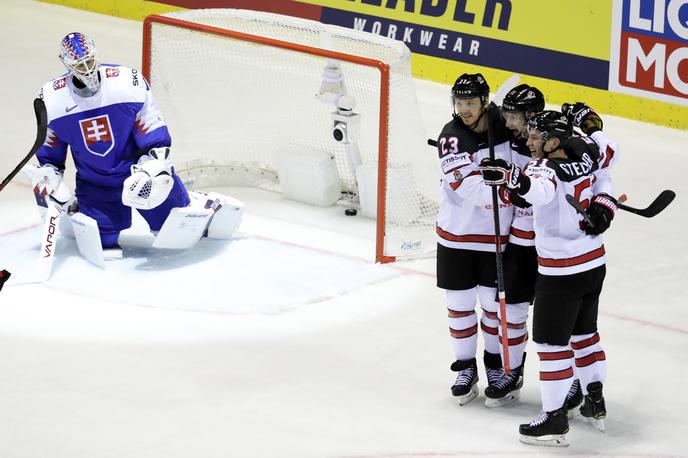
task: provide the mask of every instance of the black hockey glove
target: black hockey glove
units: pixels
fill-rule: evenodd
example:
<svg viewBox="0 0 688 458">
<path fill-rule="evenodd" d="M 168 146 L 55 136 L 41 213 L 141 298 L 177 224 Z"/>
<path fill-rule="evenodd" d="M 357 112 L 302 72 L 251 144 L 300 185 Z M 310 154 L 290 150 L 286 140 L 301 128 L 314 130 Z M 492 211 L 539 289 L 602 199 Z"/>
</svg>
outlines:
<svg viewBox="0 0 688 458">
<path fill-rule="evenodd" d="M 514 192 L 510 192 L 509 194 L 512 205 L 523 209 L 532 207 L 532 205 L 528 202 L 521 196 L 518 194 Z"/>
<path fill-rule="evenodd" d="M 585 210 L 593 224 L 592 226 L 587 223 L 584 223 L 584 229 L 587 235 L 596 235 L 601 234 L 606 231 L 609 227 L 617 209 L 617 200 L 606 194 L 595 194 L 592 199 L 590 206 Z"/>
<path fill-rule="evenodd" d="M 576 102 L 574 105 L 564 103 L 561 108 L 562 113 L 566 116 L 573 126 L 581 129 L 586 135 L 590 135 L 596 131 L 603 129 L 603 123 L 599 115 L 591 108 L 583 102 Z"/>
<path fill-rule="evenodd" d="M 1 291 L 4 284 L 10 277 L 12 275 L 6 270 L 0 270 L 0 291 Z"/>
<path fill-rule="evenodd" d="M 524 175 L 520 168 L 502 159 L 497 159 L 493 160 L 489 158 L 485 158 L 480 162 L 479 169 L 486 184 L 492 186 L 504 186 L 510 191 L 521 195 L 526 194 L 530 187 L 530 179 Z"/>
</svg>

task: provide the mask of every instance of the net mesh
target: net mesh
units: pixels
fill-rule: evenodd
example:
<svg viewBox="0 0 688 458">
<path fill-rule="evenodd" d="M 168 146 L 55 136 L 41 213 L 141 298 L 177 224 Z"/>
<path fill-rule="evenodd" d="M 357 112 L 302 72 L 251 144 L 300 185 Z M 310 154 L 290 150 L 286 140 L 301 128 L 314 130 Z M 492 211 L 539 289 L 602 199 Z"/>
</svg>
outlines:
<svg viewBox="0 0 688 458">
<path fill-rule="evenodd" d="M 344 197 L 356 192 L 356 180 L 343 145 L 332 138 L 332 105 L 316 98 L 328 58 L 278 47 L 153 22 L 149 47 L 150 82 L 174 139 L 174 158 L 178 174 L 191 188 L 206 188 L 214 186 L 250 186 L 280 192 L 276 163 L 280 151 L 297 149 L 324 151 L 334 155 Z M 434 152 L 427 147 L 411 72 L 410 53 L 404 43 L 367 33 L 308 20 L 260 12 L 224 9 L 177 11 L 163 15 L 190 22 L 381 61 L 389 66 L 390 81 L 387 131 L 387 187 L 384 193 L 386 216 L 384 223 L 384 255 L 415 258 L 432 250 L 439 178 Z M 348 95 L 356 99 L 355 112 L 361 115 L 359 144 L 362 169 L 376 174 L 379 157 L 381 71 L 377 68 L 339 59 Z"/>
</svg>

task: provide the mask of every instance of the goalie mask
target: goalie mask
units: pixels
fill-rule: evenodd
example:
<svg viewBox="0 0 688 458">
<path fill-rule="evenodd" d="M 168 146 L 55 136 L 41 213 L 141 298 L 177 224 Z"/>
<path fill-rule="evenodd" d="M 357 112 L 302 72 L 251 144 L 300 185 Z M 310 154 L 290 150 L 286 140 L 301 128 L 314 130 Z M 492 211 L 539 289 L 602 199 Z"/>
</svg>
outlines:
<svg viewBox="0 0 688 458">
<path fill-rule="evenodd" d="M 137 209 L 146 210 L 155 208 L 161 204 L 166 200 L 174 185 L 174 179 L 172 178 L 171 161 L 158 159 L 152 159 L 147 156 L 143 156 L 141 163 L 131 165 L 131 176 L 124 181 L 123 187 L 122 200 L 123 204 Z"/>
<path fill-rule="evenodd" d="M 93 40 L 82 33 L 74 32 L 64 37 L 60 44 L 59 57 L 71 75 L 84 85 L 93 94 L 98 91 L 100 84 L 98 69 L 99 65 L 95 46 Z"/>
</svg>

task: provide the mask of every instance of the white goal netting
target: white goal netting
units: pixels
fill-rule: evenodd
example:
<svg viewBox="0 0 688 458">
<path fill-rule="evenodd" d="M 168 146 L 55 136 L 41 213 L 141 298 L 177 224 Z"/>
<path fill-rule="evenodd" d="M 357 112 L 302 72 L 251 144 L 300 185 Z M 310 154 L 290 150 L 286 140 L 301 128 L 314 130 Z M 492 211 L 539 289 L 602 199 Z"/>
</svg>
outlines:
<svg viewBox="0 0 688 458">
<path fill-rule="evenodd" d="M 427 144 L 411 74 L 410 52 L 402 42 L 363 32 L 302 19 L 260 12 L 224 9 L 179 11 L 148 19 L 149 39 L 144 41 L 144 61 L 155 96 L 173 136 L 175 166 L 182 179 L 193 188 L 220 186 L 252 186 L 280 192 L 275 162 L 281 151 L 298 149 L 324 151 L 334 155 L 344 199 L 356 199 L 356 181 L 343 144 L 333 139 L 331 113 L 335 108 L 317 97 L 328 58 L 340 63 L 348 95 L 356 100 L 355 112 L 361 115 L 359 143 L 362 167 L 375 175 L 377 182 L 382 183 L 377 173 L 379 162 L 386 161 L 386 186 L 377 188 L 377 199 L 384 199 L 384 217 L 378 216 L 377 260 L 389 257 L 419 257 L 434 249 L 434 227 L 437 208 L 438 176 L 435 153 Z"/>
</svg>

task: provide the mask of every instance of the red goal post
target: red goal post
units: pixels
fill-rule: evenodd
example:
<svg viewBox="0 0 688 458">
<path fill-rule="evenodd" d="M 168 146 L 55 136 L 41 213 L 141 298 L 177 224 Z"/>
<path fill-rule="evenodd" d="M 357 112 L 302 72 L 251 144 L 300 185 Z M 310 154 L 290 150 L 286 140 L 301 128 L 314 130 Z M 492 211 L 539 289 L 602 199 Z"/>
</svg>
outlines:
<svg viewBox="0 0 688 458">
<path fill-rule="evenodd" d="M 393 249 L 386 249 L 386 235 L 390 230 L 390 223 L 388 219 L 388 204 L 390 193 L 388 187 L 390 119 L 390 64 L 378 59 L 307 45 L 301 43 L 248 33 L 225 26 L 218 26 L 183 18 L 185 12 L 151 15 L 144 20 L 143 38 L 142 69 L 145 76 L 151 84 L 157 99 L 159 99 L 159 86 L 177 86 L 173 76 L 161 76 L 162 71 L 155 68 L 157 54 L 161 54 L 160 48 L 156 48 L 156 32 L 165 28 L 171 28 L 194 33 L 178 39 L 188 43 L 189 37 L 208 36 L 228 40 L 254 44 L 327 59 L 332 59 L 374 69 L 379 73 L 379 90 L 377 118 L 377 173 L 376 238 L 375 258 L 377 262 L 385 263 L 394 261 L 398 257 L 420 257 L 415 253 L 406 253 L 396 254 Z M 163 114 L 167 119 L 169 111 L 166 106 L 166 102 L 158 100 Z M 177 143 L 179 131 L 171 129 Z M 401 243 L 412 244 L 415 236 L 411 236 L 408 241 Z M 262 17 L 278 16 L 263 12 Z M 223 14 L 231 10 L 214 10 Z M 401 226 L 397 221 L 391 230 Z M 179 164 L 178 169 L 183 170 L 185 164 Z M 180 68 L 184 68 L 184 62 L 179 61 Z M 213 10 L 203 10 L 211 15 Z M 194 55 L 204 51 L 193 51 Z M 429 251 L 426 244 L 424 254 Z M 419 155 L 427 151 L 418 151 Z M 210 55 L 209 60 L 216 58 Z M 246 14 L 256 14 L 254 11 Z"/>
</svg>

